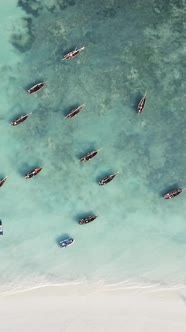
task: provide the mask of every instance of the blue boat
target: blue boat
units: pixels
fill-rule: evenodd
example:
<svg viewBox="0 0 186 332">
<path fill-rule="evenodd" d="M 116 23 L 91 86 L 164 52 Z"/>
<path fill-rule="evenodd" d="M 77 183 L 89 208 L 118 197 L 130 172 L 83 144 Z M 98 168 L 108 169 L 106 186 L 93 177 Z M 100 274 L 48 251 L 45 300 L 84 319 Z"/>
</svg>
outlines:
<svg viewBox="0 0 186 332">
<path fill-rule="evenodd" d="M 67 238 L 69 239 L 66 239 L 62 241 L 59 242 L 61 243 L 59 243 L 62 248 L 66 248 L 71 245 L 75 242 L 75 240 L 71 238 Z"/>
</svg>

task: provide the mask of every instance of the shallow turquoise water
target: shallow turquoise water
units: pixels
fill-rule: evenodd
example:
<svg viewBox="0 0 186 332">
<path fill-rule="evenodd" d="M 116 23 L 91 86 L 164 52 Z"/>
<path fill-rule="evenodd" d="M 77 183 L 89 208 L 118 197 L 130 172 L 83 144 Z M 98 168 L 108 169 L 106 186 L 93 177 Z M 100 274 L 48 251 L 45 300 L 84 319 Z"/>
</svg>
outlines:
<svg viewBox="0 0 186 332">
<path fill-rule="evenodd" d="M 1 38 L 3 45 L 1 51 L 1 109 L 0 113 L 1 139 L 0 151 L 1 157 L 1 176 L 9 175 L 9 179 L 1 190 L 1 215 L 4 225 L 4 236 L 0 239 L 1 257 L 1 287 L 58 283 L 87 280 L 93 282 L 102 280 L 106 283 L 117 282 L 176 285 L 185 284 L 186 260 L 186 193 L 171 201 L 161 199 L 163 193 L 172 188 L 186 186 L 185 164 L 186 160 L 184 131 L 186 122 L 185 112 L 184 77 L 185 62 L 184 27 L 185 8 L 184 1 L 133 1 L 117 0 L 100 2 L 67 0 L 27 1 L 27 8 L 20 8 L 15 0 L 9 1 L 1 5 Z M 46 88 L 36 95 L 27 95 L 26 88 L 41 80 L 48 81 Z M 78 159 L 89 150 L 103 148 L 96 158 L 83 166 Z M 96 183 L 102 176 L 119 170 L 120 173 L 113 182 L 102 188 Z M 86 226 L 78 226 L 77 219 L 91 212 L 100 216 L 96 221 Z M 62 61 L 63 54 L 76 47 L 86 47 L 79 56 L 68 62 Z M 23 124 L 15 128 L 8 125 L 16 116 L 33 111 L 32 116 Z M 60 250 L 57 243 L 67 235 L 74 237 L 77 242 L 67 250 Z M 85 102 L 86 106 L 78 116 L 70 120 L 64 120 L 65 116 L 73 107 Z M 34 166 L 43 166 L 43 171 L 35 178 L 25 182 L 23 175 Z M 147 101 L 143 115 L 136 115 L 137 102 L 147 90 Z"/>
</svg>

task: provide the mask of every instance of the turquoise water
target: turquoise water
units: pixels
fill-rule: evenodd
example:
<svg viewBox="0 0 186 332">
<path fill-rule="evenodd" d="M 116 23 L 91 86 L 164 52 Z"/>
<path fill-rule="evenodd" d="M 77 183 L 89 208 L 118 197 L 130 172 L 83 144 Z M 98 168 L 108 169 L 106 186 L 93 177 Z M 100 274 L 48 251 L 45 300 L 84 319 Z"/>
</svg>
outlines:
<svg viewBox="0 0 186 332">
<path fill-rule="evenodd" d="M 1 25 L 0 34 L 2 46 L 0 67 L 1 75 L 1 108 L 0 112 L 1 142 L 0 148 L 1 162 L 0 176 L 9 176 L 8 182 L 1 188 L 1 216 L 4 227 L 4 236 L 0 239 L 1 263 L 1 289 L 37 285 L 80 281 L 112 283 L 182 285 L 186 283 L 186 192 L 171 201 L 162 200 L 162 194 L 175 187 L 186 187 L 185 164 L 186 160 L 184 131 L 186 126 L 184 77 L 185 63 L 184 25 L 185 13 L 184 1 L 138 1 L 121 0 L 93 1 L 61 0 L 42 1 L 30 0 L 24 9 L 24 1 L 7 0 L 1 2 Z M 28 95 L 26 89 L 40 80 L 48 81 L 46 87 L 36 95 Z M 104 148 L 93 160 L 85 164 L 79 163 L 79 158 L 90 150 Z M 72 61 L 62 61 L 63 55 L 74 48 L 83 46 L 85 50 Z M 100 188 L 97 183 L 105 174 L 121 171 L 113 182 Z M 83 226 L 77 224 L 78 218 L 93 212 L 99 216 L 93 223 Z M 83 103 L 87 105 L 78 116 L 70 120 L 64 120 L 65 115 L 74 107 Z M 32 112 L 32 116 L 23 124 L 14 128 L 9 124 L 16 116 Z M 57 243 L 67 235 L 76 239 L 75 244 L 67 250 L 60 249 Z M 35 178 L 25 182 L 23 175 L 31 169 L 43 165 L 43 171 Z M 147 90 L 147 99 L 144 114 L 136 115 L 136 105 Z"/>
</svg>

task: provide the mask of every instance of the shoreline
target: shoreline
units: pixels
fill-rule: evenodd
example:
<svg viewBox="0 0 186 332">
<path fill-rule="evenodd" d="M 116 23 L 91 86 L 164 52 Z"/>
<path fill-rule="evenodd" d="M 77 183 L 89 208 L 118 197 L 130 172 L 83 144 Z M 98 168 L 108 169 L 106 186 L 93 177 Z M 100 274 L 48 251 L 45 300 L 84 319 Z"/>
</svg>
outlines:
<svg viewBox="0 0 186 332">
<path fill-rule="evenodd" d="M 146 332 L 150 330 L 152 332 L 158 331 L 181 332 L 186 330 L 186 317 L 185 313 L 186 307 L 186 290 L 167 290 L 139 289 L 111 289 L 107 287 L 92 287 L 78 284 L 66 286 L 44 286 L 41 288 L 15 294 L 11 294 L 8 296 L 0 297 L 1 311 L 2 315 L 1 326 L 3 331 L 13 331 L 15 328 L 22 332 L 26 328 L 27 332 L 36 331 L 61 331 L 61 330 L 70 332 L 85 331 L 93 332 L 94 331 L 122 331 L 131 332 L 135 331 Z"/>
<path fill-rule="evenodd" d="M 145 293 L 171 292 L 175 292 L 181 290 L 186 292 L 186 285 L 182 284 L 172 285 L 165 284 L 163 285 L 156 283 L 158 284 L 135 284 L 124 282 L 106 284 L 102 281 L 94 282 L 96 283 L 90 282 L 78 281 L 76 282 L 68 282 L 52 284 L 50 283 L 36 285 L 30 286 L 26 286 L 20 289 L 19 285 L 12 287 L 5 285 L 5 289 L 7 286 L 7 290 L 2 291 L 0 290 L 0 298 L 13 295 L 21 294 L 23 293 L 38 292 L 43 289 L 57 289 L 64 290 L 73 289 L 77 291 L 79 289 L 85 289 L 93 293 L 100 292 L 115 292 L 138 291 L 138 292 L 142 291 Z"/>
</svg>

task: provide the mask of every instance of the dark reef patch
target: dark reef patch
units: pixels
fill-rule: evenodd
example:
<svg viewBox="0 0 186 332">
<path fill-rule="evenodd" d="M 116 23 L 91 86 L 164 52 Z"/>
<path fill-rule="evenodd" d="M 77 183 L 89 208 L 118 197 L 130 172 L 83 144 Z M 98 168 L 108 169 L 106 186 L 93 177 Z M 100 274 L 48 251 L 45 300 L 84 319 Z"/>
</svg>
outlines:
<svg viewBox="0 0 186 332">
<path fill-rule="evenodd" d="M 24 33 L 13 33 L 11 39 L 11 41 L 12 45 L 22 53 L 28 51 L 32 46 L 33 42 L 35 38 L 32 32 L 32 20 L 29 16 L 28 18 L 23 18 L 22 20 L 22 24 L 24 28 Z"/>
<path fill-rule="evenodd" d="M 33 0 L 18 0 L 18 6 L 22 8 L 27 14 L 32 15 L 36 17 L 40 15 L 41 12 L 44 8 L 51 13 L 57 12 L 60 10 L 64 10 L 71 6 L 73 6 L 77 3 L 76 2 L 75 0 L 58 0 L 53 2 L 55 3 L 51 3 L 43 4 L 43 1 Z"/>
<path fill-rule="evenodd" d="M 18 6 L 22 8 L 27 14 L 35 16 L 38 16 L 42 8 L 41 2 L 39 2 L 36 0 L 18 0 Z"/>
<path fill-rule="evenodd" d="M 117 13 L 117 9 L 110 7 L 112 8 L 106 8 L 103 10 L 98 12 L 97 14 L 101 16 L 103 18 L 107 18 L 105 19 L 110 18 L 111 18 L 115 17 Z"/>
<path fill-rule="evenodd" d="M 168 0 L 169 1 L 163 0 L 165 1 L 159 0 L 154 0 L 152 4 L 152 7 L 155 14 L 160 14 L 164 13 L 163 14 L 167 12 L 170 8 L 170 1 Z"/>
<path fill-rule="evenodd" d="M 65 10 L 66 8 L 70 6 L 74 6 L 76 4 L 75 0 L 58 0 L 57 2 L 59 7 L 61 10 Z"/>
</svg>

